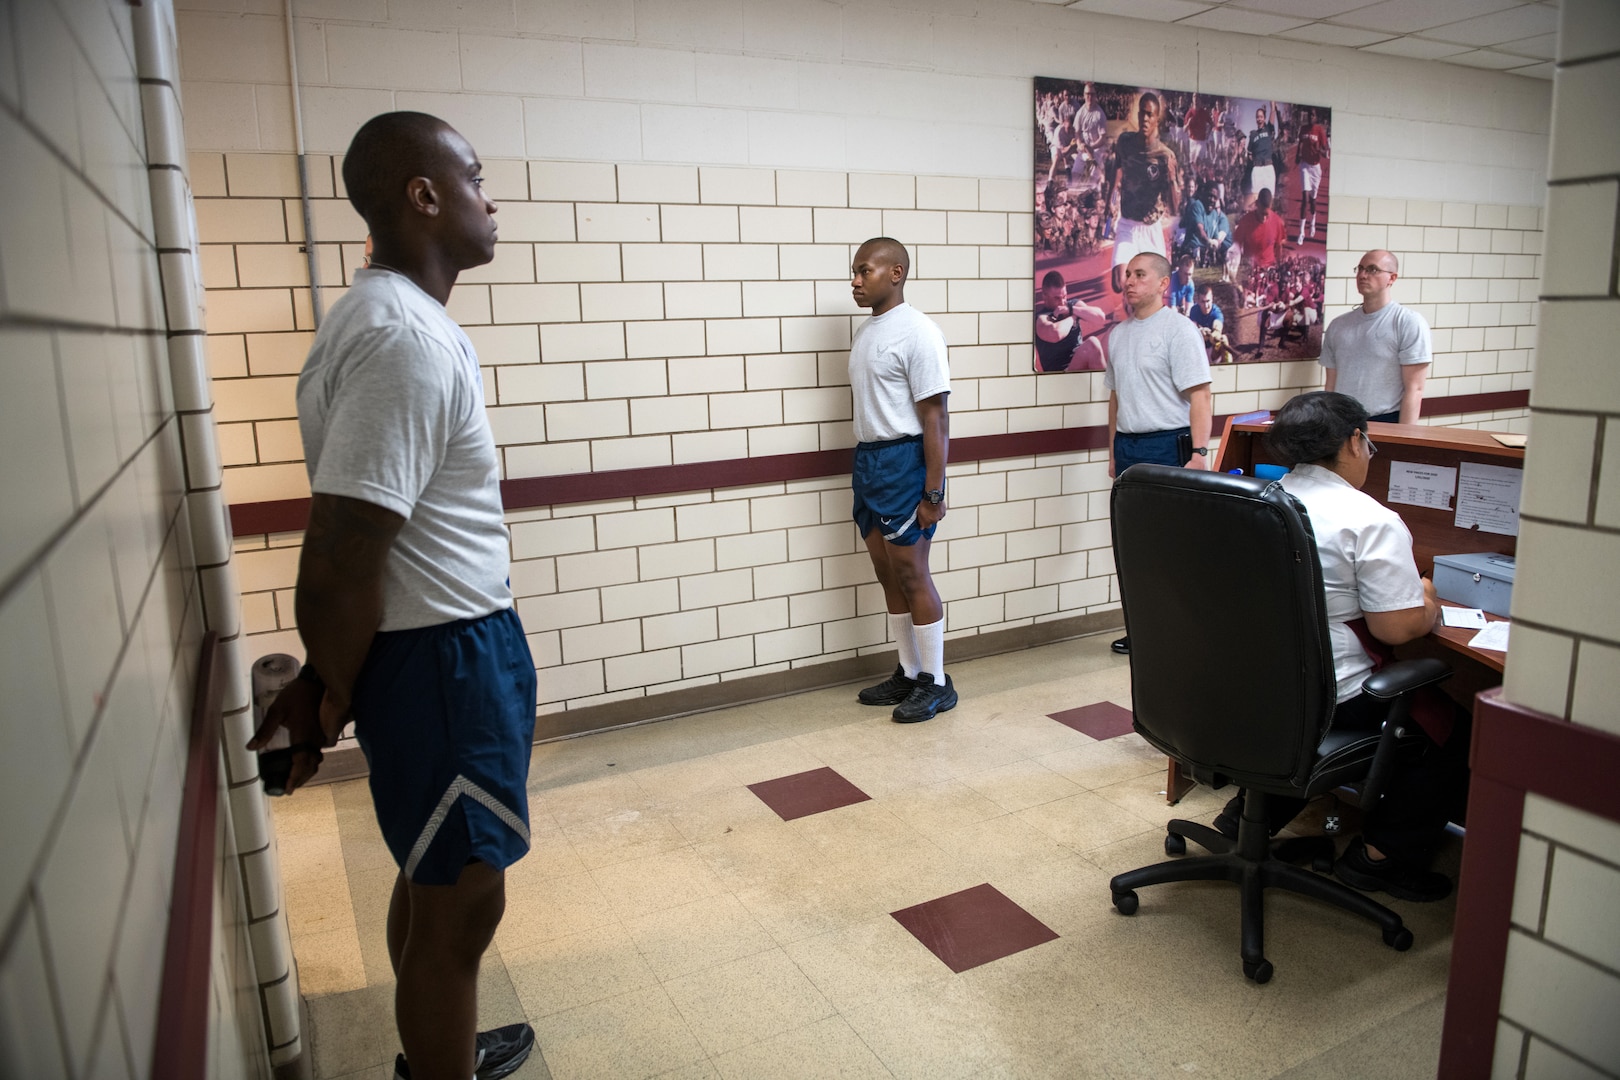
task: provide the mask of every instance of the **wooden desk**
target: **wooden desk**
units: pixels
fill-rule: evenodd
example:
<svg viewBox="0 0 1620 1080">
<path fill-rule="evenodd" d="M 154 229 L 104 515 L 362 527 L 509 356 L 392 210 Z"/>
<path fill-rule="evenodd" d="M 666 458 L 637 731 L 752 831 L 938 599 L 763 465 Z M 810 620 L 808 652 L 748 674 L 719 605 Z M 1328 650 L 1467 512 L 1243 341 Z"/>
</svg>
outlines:
<svg viewBox="0 0 1620 1080">
<path fill-rule="evenodd" d="M 1455 511 L 1387 502 L 1391 461 L 1401 461 L 1457 468 L 1463 461 L 1523 469 L 1524 449 L 1503 446 L 1488 433 L 1471 429 L 1394 424 L 1370 423 L 1369 436 L 1377 447 L 1363 491 L 1399 514 L 1413 535 L 1414 554 L 1420 573 L 1431 575 L 1435 555 L 1485 552 L 1515 556 L 1517 538 L 1455 527 Z M 1475 693 L 1500 684 L 1506 654 L 1472 649 L 1466 644 L 1478 631 L 1440 626 L 1425 637 L 1395 649 L 1398 659 L 1436 656 L 1454 667 L 1454 675 L 1441 688 L 1471 712 Z M 1278 464 L 1263 440 L 1270 423 L 1238 423 L 1228 419 L 1215 468 L 1224 471 L 1239 469 L 1252 476 L 1255 464 Z M 1175 803 L 1191 785 L 1171 760 L 1166 791 L 1169 802 Z"/>
</svg>

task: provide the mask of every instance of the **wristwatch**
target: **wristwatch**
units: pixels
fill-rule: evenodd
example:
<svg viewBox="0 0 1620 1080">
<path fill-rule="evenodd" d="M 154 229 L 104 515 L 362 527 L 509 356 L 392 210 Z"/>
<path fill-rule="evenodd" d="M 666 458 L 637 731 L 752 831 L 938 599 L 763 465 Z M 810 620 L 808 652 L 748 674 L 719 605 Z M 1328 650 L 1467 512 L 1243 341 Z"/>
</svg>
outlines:
<svg viewBox="0 0 1620 1080">
<path fill-rule="evenodd" d="M 1207 457 L 1209 452 L 1208 447 L 1197 447 L 1190 452 Z"/>
<path fill-rule="evenodd" d="M 945 499 L 945 492 L 943 488 L 935 490 L 926 490 L 923 494 L 923 498 L 930 503 L 937 505 L 942 503 Z"/>
</svg>

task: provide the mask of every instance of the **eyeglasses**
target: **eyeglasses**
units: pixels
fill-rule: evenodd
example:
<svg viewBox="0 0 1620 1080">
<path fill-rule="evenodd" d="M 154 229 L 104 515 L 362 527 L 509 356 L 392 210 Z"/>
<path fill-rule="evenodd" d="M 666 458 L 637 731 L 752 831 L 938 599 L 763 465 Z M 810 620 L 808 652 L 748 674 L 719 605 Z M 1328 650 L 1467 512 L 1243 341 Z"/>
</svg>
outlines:
<svg viewBox="0 0 1620 1080">
<path fill-rule="evenodd" d="M 1374 443 L 1370 439 L 1365 429 L 1358 429 L 1358 432 L 1365 443 L 1369 459 L 1377 454 L 1377 449 Z"/>
<path fill-rule="evenodd" d="M 1376 265 L 1368 264 L 1363 264 L 1354 267 L 1356 274 L 1365 274 L 1369 276 L 1380 273 L 1392 273 L 1392 272 Z"/>
</svg>

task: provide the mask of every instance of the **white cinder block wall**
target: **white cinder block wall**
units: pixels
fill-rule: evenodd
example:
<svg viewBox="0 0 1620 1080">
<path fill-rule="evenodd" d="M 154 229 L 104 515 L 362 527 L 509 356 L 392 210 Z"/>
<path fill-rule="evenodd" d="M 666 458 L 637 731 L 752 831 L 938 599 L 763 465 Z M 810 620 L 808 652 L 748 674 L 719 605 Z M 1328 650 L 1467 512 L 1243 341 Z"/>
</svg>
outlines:
<svg viewBox="0 0 1620 1080">
<path fill-rule="evenodd" d="M 1620 335 L 1620 298 L 1614 273 L 1620 250 L 1620 141 L 1609 128 L 1590 138 L 1594 118 L 1613 109 L 1620 76 L 1620 7 L 1602 0 L 1563 0 L 1548 199 L 1548 260 L 1543 287 L 1544 340 L 1531 400 L 1536 436 L 1527 456 L 1520 566 L 1514 597 L 1513 649 L 1507 662 L 1504 697 L 1544 713 L 1620 735 L 1620 462 L 1620 373 L 1611 361 Z M 1583 1076 L 1620 1073 L 1620 1045 L 1612 1021 L 1620 1002 L 1620 825 L 1534 795 L 1526 803 L 1493 1075 L 1501 1077 Z"/>
<path fill-rule="evenodd" d="M 214 487 L 216 561 L 225 561 L 212 434 L 192 426 L 207 417 L 170 378 L 187 351 L 176 322 L 195 327 L 195 286 L 184 290 L 175 216 L 156 212 L 153 188 L 183 194 L 184 177 L 162 151 L 180 146 L 173 85 L 174 14 L 166 2 L 0 3 L 0 169 L 8 195 L 0 214 L 0 671 L 0 1077 L 146 1077 L 151 1075 L 198 657 L 204 630 L 235 623 L 235 598 L 206 592 L 199 570 L 210 549 L 193 541 L 187 502 L 203 484 Z M 212 909 L 199 912 L 213 938 L 207 996 L 209 1075 L 268 1077 L 270 1068 L 230 799 L 221 783 L 218 832 L 203 836 L 218 862 Z"/>
<path fill-rule="evenodd" d="M 1329 314 L 1352 300 L 1349 269 L 1367 247 L 1390 246 L 1404 259 L 1398 293 L 1436 326 L 1432 399 L 1528 388 L 1534 354 L 1549 86 L 1536 80 L 1330 48 L 1088 15 L 1031 2 L 919 3 L 881 12 L 783 0 L 525 2 L 503 8 L 415 5 L 406 10 L 360 1 L 297 7 L 297 54 L 323 303 L 331 304 L 358 263 L 365 229 L 342 199 L 339 156 L 359 122 L 387 108 L 431 110 L 458 125 L 483 155 L 503 237 L 495 263 L 463 276 L 450 305 L 478 345 L 507 478 L 713 462 L 850 446 L 845 350 L 856 319 L 845 276 L 854 244 L 880 232 L 900 237 L 916 254 L 909 299 L 940 321 L 952 346 L 954 438 L 1104 425 L 1106 396 L 1096 375 L 1030 375 L 1032 75 L 1079 77 L 1267 96 L 1334 107 Z M 885 649 L 882 604 L 848 517 L 846 479 L 826 478 L 514 511 L 514 578 L 549 712 L 818 665 Z M 205 253 L 211 361 L 232 503 L 306 496 L 291 390 L 314 326 L 294 165 L 284 26 L 278 16 L 197 10 L 181 14 L 188 139 Z M 951 506 L 934 558 L 954 637 L 1091 615 L 1103 627 L 1114 609 L 1104 453 L 1083 451 L 953 465 Z M 237 538 L 251 653 L 298 650 L 290 608 L 298 536 Z M 1272 363 L 1217 371 L 1217 413 L 1273 407 L 1320 380 L 1315 363 Z M 1444 422 L 1523 427 L 1523 409 L 1444 416 Z"/>
</svg>

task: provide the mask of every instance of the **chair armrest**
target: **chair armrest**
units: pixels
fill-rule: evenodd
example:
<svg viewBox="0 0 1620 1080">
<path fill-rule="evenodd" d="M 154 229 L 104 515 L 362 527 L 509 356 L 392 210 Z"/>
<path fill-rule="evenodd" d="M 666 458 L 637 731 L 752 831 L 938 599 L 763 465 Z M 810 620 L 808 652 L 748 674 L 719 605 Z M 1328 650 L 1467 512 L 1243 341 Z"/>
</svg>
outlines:
<svg viewBox="0 0 1620 1080">
<path fill-rule="evenodd" d="M 1432 658 L 1397 661 L 1388 665 L 1365 679 L 1361 688 L 1364 693 L 1381 701 L 1391 701 L 1400 696 L 1443 681 L 1451 676 L 1453 670 L 1441 660 Z"/>
</svg>

